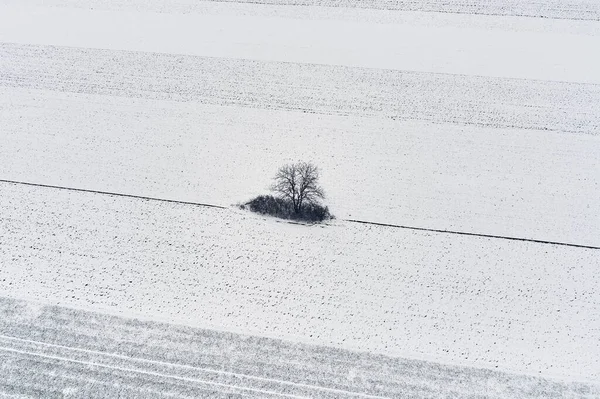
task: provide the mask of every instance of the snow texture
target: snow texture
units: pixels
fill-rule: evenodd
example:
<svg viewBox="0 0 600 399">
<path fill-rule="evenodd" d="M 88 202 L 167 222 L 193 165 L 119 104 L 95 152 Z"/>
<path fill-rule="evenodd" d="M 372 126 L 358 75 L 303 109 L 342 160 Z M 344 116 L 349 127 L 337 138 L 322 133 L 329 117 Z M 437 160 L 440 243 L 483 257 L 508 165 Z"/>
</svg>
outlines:
<svg viewBox="0 0 600 399">
<path fill-rule="evenodd" d="M 18 4 L 71 7 L 117 10 L 149 10 L 170 13 L 187 13 L 204 11 L 207 3 L 226 3 L 239 7 L 240 3 L 247 3 L 252 5 L 295 6 L 327 7 L 369 9 L 392 11 L 409 11 L 485 15 L 520 16 L 580 20 L 578 19 L 600 21 L 600 6 L 596 0 L 485 0 L 455 0 L 442 2 L 434 0 L 245 0 L 241 1 L 233 0 L 211 0 L 207 1 L 187 0 L 123 0 L 119 1 L 89 0 L 1 0 L 6 4 Z"/>
<path fill-rule="evenodd" d="M 328 19 L 298 19 L 252 15 L 195 14 L 171 14 L 136 11 L 108 11 L 87 9 L 11 6 L 0 6 L 0 42 L 167 53 L 254 60 L 337 65 L 355 67 L 526 79 L 535 79 L 600 84 L 600 56 L 595 50 L 600 48 L 600 36 L 592 34 L 569 34 L 562 32 L 539 32 L 534 29 L 519 31 L 481 27 L 421 25 L 398 23 L 382 23 Z M 518 25 L 529 25 L 522 21 Z"/>
<path fill-rule="evenodd" d="M 600 115 L 594 106 L 600 102 L 600 86 L 324 66 L 143 53 L 1 44 L 0 49 L 0 112 L 2 116 L 5 154 L 0 161 L 2 178 L 225 205 L 244 201 L 265 191 L 275 170 L 283 163 L 308 157 L 320 166 L 332 209 L 339 217 L 600 246 L 596 232 L 600 229 L 600 167 Z"/>
<path fill-rule="evenodd" d="M 600 395 L 600 385 L 571 383 L 468 367 L 459 367 L 310 345 L 294 342 L 117 317 L 98 313 L 9 299 L 0 297 L 0 393 L 51 398 L 83 397 L 88 398 L 124 397 L 129 398 L 168 398 L 177 397 L 228 398 L 242 396 L 246 398 L 336 398 L 373 399 L 411 397 L 473 397 L 491 399 L 511 397 L 545 399 L 549 397 L 590 398 Z M 36 373 L 22 373 L 25 368 Z"/>
<path fill-rule="evenodd" d="M 345 223 L 316 227 L 297 226 L 234 211 L 2 183 L 0 205 L 8 216 L 2 219 L 3 240 L 0 245 L 0 291 L 10 297 L 29 297 L 47 303 L 101 310 L 119 314 L 146 315 L 195 326 L 262 335 L 411 358 L 432 359 L 455 364 L 474 365 L 538 375 L 567 376 L 578 379 L 597 380 L 600 376 L 600 338 L 599 251 L 503 240 L 478 238 Z"/>
<path fill-rule="evenodd" d="M 305 158 L 319 164 L 331 209 L 339 217 L 598 246 L 600 226 L 600 11 L 596 0 L 395 1 L 328 1 L 200 2 L 188 0 L 0 0 L 0 179 L 228 205 L 264 192 L 274 171 L 283 163 Z M 233 209 L 219 209 L 28 186 L 0 182 L 0 294 L 81 308 L 382 354 L 594 382 L 600 380 L 600 252 L 596 250 L 361 225 L 340 221 L 320 228 L 284 224 Z M 27 360 L 17 356 L 8 360 L 12 366 Z"/>
</svg>

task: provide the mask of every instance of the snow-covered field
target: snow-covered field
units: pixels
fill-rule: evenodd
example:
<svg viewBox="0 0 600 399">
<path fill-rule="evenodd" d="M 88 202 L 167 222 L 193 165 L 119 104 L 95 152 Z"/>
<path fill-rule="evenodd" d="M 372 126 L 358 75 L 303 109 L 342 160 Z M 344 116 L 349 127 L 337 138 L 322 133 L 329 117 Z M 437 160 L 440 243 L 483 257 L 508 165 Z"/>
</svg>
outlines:
<svg viewBox="0 0 600 399">
<path fill-rule="evenodd" d="M 358 116 L 382 119 L 431 121 L 440 124 L 453 124 L 599 135 L 600 117 L 595 106 L 600 100 L 600 85 L 590 84 L 401 71 L 328 65 L 236 59 L 129 51 L 121 51 L 33 45 L 1 44 L 0 49 L 1 84 L 4 88 L 48 90 L 55 92 L 113 96 L 131 99 L 165 100 L 198 104 L 223 105 L 261 109 L 297 111 L 322 115 Z M 8 91 L 3 94 L 4 102 L 12 100 L 16 95 Z M 38 93 L 24 92 L 20 97 L 38 98 Z"/>
<path fill-rule="evenodd" d="M 201 202 L 228 206 L 265 191 L 276 168 L 290 160 L 311 159 L 321 167 L 329 204 L 338 217 L 600 246 L 600 23 L 596 1 L 428 1 L 277 1 L 251 2 L 104 0 L 0 0 L 0 179 Z M 600 251 L 360 225 L 339 221 L 323 228 L 282 224 L 232 209 L 221 210 L 0 183 L 0 294 L 108 312 L 379 353 L 571 379 L 600 380 Z"/>
<path fill-rule="evenodd" d="M 414 73 L 168 55 L 33 46 L 5 45 L 0 47 L 0 84 L 4 85 L 0 100 L 4 139 L 0 175 L 4 179 L 51 184 L 228 205 L 243 201 L 265 191 L 276 168 L 291 159 L 310 158 L 321 166 L 330 204 L 337 217 L 594 245 L 599 246 L 600 184 L 600 114 L 595 107 L 600 101 L 600 86 Z"/>
<path fill-rule="evenodd" d="M 277 222 L 232 209 L 223 210 L 18 185 L 1 184 L 0 204 L 6 215 L 2 220 L 3 241 L 0 245 L 0 292 L 13 297 L 30 297 L 45 302 L 126 314 L 151 315 L 166 321 L 276 337 L 392 355 L 488 367 L 540 375 L 565 376 L 590 380 L 600 379 L 600 338 L 599 251 L 511 241 L 422 232 L 338 222 L 325 227 L 306 227 Z"/>
<path fill-rule="evenodd" d="M 493 399 L 518 398 L 546 399 L 550 396 L 591 399 L 600 396 L 600 385 L 559 381 L 533 376 L 510 374 L 495 370 L 453 366 L 415 360 L 272 339 L 115 316 L 0 297 L 0 395 L 31 397 L 34 392 L 38 397 L 81 398 L 171 398 L 176 397 L 211 398 L 292 398 L 373 399 L 422 397 L 472 397 Z M 37 371 L 23 374 L 23 369 Z"/>
<path fill-rule="evenodd" d="M 330 7 L 342 9 L 344 13 L 353 8 L 390 12 L 394 10 L 404 11 L 486 15 L 523 16 L 578 20 L 600 20 L 600 6 L 596 0 L 503 0 L 457 0 L 440 2 L 435 0 L 241 0 L 216 0 L 206 1 L 184 0 L 127 0 L 123 1 L 85 0 L 1 0 L 3 4 L 52 6 L 109 10 L 150 10 L 158 12 L 176 13 L 206 12 L 207 7 L 212 8 L 212 2 L 221 2 L 226 4 L 225 8 L 241 8 L 246 3 L 251 5 L 296 6 L 309 6 L 304 10 L 300 7 L 294 7 L 292 14 L 297 15 L 316 7 Z M 267 7 L 243 7 L 244 10 L 256 10 Z"/>
<path fill-rule="evenodd" d="M 198 56 L 316 64 L 396 70 L 574 82 L 600 84 L 600 58 L 594 50 L 600 47 L 600 37 L 597 26 L 584 23 L 577 33 L 561 32 L 562 21 L 554 25 L 520 22 L 507 29 L 503 24 L 496 28 L 483 26 L 473 28 L 466 24 L 448 24 L 446 17 L 423 24 L 383 23 L 376 21 L 349 20 L 317 14 L 310 19 L 273 16 L 214 13 L 160 13 L 145 11 L 112 11 L 85 9 L 0 5 L 0 41 L 17 43 L 193 55 Z M 361 10 L 352 10 L 352 16 Z M 212 6 L 219 11 L 221 6 Z"/>
</svg>

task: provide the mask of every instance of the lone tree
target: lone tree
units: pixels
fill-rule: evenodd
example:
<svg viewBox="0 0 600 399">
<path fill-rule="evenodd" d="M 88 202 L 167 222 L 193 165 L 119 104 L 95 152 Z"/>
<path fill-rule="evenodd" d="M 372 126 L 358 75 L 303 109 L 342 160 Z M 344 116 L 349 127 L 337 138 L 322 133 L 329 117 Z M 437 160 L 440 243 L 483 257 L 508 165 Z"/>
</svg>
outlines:
<svg viewBox="0 0 600 399">
<path fill-rule="evenodd" d="M 296 214 L 300 214 L 304 205 L 317 205 L 321 199 L 325 198 L 324 190 L 318 185 L 319 175 L 319 170 L 314 164 L 300 161 L 294 164 L 289 164 L 281 167 L 274 178 L 274 182 L 270 189 L 280 197 L 291 202 L 293 209 Z"/>
</svg>

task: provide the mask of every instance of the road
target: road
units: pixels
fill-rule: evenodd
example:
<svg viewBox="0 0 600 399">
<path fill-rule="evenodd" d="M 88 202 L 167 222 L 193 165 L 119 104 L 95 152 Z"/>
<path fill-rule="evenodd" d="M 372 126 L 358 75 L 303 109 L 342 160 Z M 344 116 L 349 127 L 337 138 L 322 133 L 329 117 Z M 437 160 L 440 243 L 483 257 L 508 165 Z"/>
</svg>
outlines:
<svg viewBox="0 0 600 399">
<path fill-rule="evenodd" d="M 600 396 L 600 387 L 581 383 L 567 383 L 488 370 L 444 365 L 428 362 L 402 359 L 283 341 L 126 318 L 0 297 L 0 397 L 35 397 L 54 398 L 75 397 L 98 398 L 102 397 L 153 398 L 175 397 L 326 398 L 462 397 L 495 398 L 509 397 L 530 398 L 567 397 L 591 398 Z"/>
</svg>

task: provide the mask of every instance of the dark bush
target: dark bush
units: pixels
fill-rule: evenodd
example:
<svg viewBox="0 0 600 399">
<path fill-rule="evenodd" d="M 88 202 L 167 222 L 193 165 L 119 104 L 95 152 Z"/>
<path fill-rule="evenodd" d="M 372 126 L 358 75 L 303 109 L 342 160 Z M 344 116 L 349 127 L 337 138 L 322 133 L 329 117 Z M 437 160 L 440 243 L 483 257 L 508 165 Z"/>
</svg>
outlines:
<svg viewBox="0 0 600 399">
<path fill-rule="evenodd" d="M 289 219 L 294 212 L 290 203 L 283 199 L 274 197 L 270 195 L 261 195 L 246 203 L 245 205 L 253 212 L 274 216 L 285 219 Z"/>
<path fill-rule="evenodd" d="M 325 207 L 318 204 L 310 203 L 304 204 L 298 213 L 294 211 L 294 206 L 291 201 L 286 199 L 275 197 L 271 195 L 261 195 L 246 203 L 244 208 L 246 207 L 250 210 L 257 213 L 268 215 L 284 219 L 309 222 L 320 222 L 333 218 L 329 211 L 328 207 Z"/>
<path fill-rule="evenodd" d="M 333 215 L 330 214 L 328 207 L 319 205 L 319 204 L 310 203 L 302 206 L 300 213 L 300 220 L 311 222 L 321 222 L 325 220 L 333 219 Z"/>
</svg>

